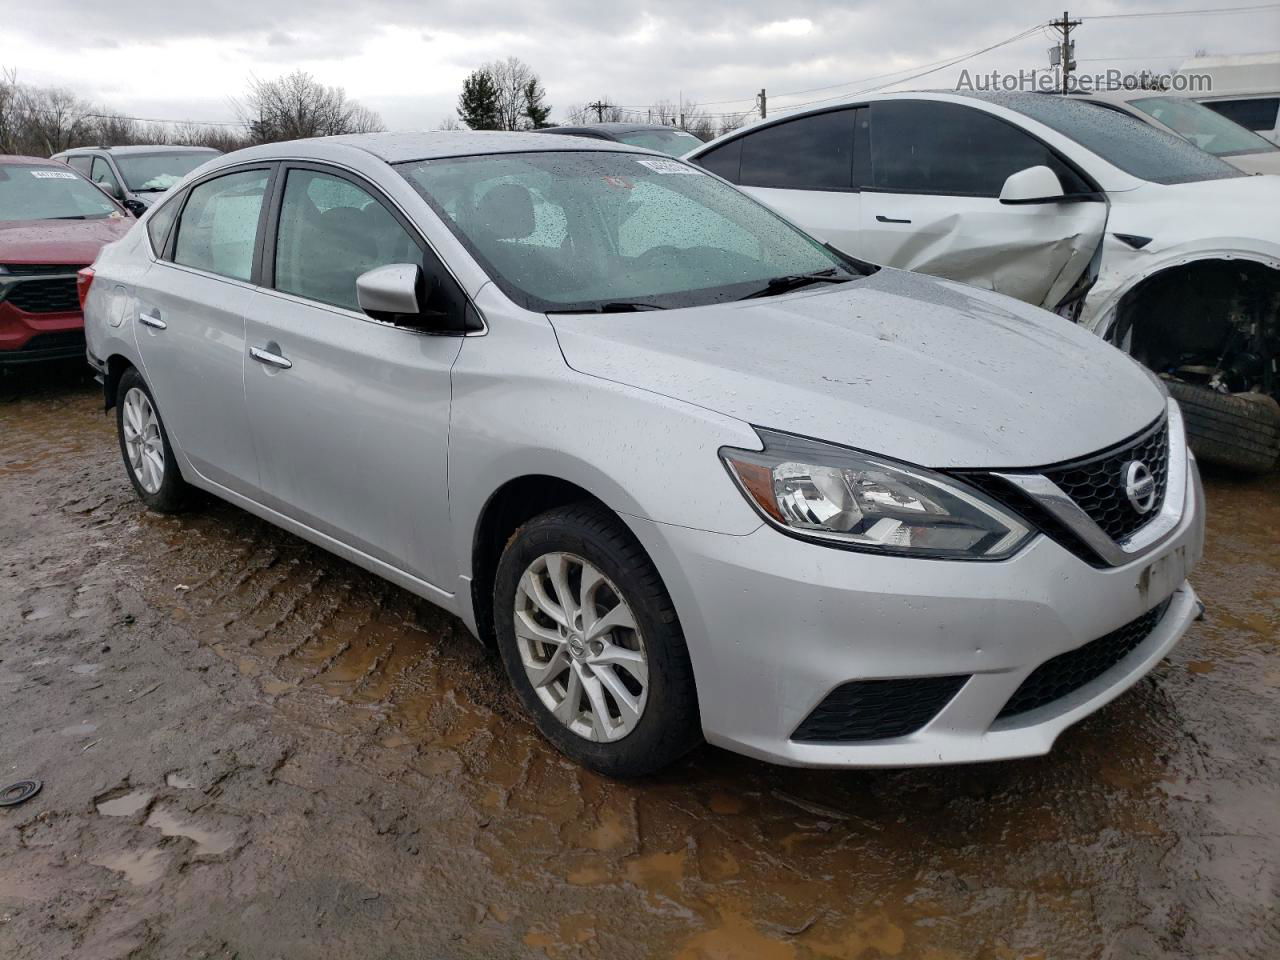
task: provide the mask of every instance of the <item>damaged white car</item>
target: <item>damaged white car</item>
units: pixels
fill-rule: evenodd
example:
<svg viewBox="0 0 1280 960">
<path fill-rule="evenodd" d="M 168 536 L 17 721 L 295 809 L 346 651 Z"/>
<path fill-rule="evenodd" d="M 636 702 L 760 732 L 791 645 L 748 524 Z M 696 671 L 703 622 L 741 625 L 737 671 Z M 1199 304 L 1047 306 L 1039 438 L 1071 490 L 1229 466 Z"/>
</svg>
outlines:
<svg viewBox="0 0 1280 960">
<path fill-rule="evenodd" d="M 910 93 L 869 96 L 768 120 L 710 142 L 688 158 L 741 187 L 837 248 L 866 260 L 968 282 L 1056 311 L 1109 339 L 1165 378 L 1183 406 L 1195 447 L 1203 458 L 1250 470 L 1269 470 L 1280 456 L 1280 316 L 1280 177 L 1249 176 L 1180 139 L 1130 117 L 1066 98 L 1033 93 Z"/>
</svg>

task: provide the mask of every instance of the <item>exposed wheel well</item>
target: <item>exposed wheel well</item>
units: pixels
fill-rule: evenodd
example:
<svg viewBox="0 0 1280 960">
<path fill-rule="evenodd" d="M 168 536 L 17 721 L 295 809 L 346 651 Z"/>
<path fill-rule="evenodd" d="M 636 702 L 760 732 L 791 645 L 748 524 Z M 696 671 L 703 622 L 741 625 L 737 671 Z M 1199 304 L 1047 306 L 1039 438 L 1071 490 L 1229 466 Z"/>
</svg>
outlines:
<svg viewBox="0 0 1280 960">
<path fill-rule="evenodd" d="M 491 598 L 499 559 L 513 533 L 525 522 L 555 507 L 586 501 L 598 503 L 608 509 L 599 499 L 580 486 L 555 477 L 543 475 L 530 475 L 511 480 L 495 491 L 484 507 L 474 535 L 472 555 L 472 599 L 478 634 L 483 642 L 490 643 L 495 639 Z"/>
<path fill-rule="evenodd" d="M 1109 338 L 1151 369 L 1192 380 L 1217 376 L 1232 393 L 1257 389 L 1273 394 L 1280 385 L 1272 381 L 1272 361 L 1280 349 L 1280 270 L 1258 262 L 1239 259 L 1205 259 L 1168 268 L 1144 279 L 1121 299 Z"/>
<path fill-rule="evenodd" d="M 115 405 L 119 381 L 125 372 L 134 366 L 130 361 L 121 355 L 115 354 L 107 359 L 107 368 L 104 379 L 104 391 L 105 405 L 104 409 L 111 410 Z"/>
</svg>

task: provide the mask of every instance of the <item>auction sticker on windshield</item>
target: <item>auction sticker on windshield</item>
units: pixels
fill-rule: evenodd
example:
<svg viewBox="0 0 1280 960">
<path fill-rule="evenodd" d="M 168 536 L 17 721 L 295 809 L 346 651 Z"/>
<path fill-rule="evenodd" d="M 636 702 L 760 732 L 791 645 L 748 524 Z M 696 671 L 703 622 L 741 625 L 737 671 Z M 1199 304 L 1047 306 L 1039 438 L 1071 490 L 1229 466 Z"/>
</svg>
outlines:
<svg viewBox="0 0 1280 960">
<path fill-rule="evenodd" d="M 76 179 L 76 174 L 69 172 L 49 170 L 33 170 L 31 173 L 33 177 L 44 179 Z"/>
<path fill-rule="evenodd" d="M 641 159 L 636 162 L 660 174 L 703 175 L 702 171 L 692 167 L 673 160 L 657 159 Z"/>
</svg>

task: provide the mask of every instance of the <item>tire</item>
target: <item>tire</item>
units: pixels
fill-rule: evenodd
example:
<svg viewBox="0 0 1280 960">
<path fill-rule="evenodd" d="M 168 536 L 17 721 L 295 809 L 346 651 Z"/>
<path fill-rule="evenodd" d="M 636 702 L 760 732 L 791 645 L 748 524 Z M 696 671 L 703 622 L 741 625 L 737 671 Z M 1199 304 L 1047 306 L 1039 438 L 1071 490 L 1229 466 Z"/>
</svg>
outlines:
<svg viewBox="0 0 1280 960">
<path fill-rule="evenodd" d="M 573 760 L 608 777 L 627 778 L 653 773 L 679 759 L 702 741 L 694 677 L 683 635 L 671 600 L 652 562 L 627 528 L 609 511 L 589 501 L 552 510 L 525 523 L 510 538 L 499 562 L 493 594 L 497 643 L 508 678 L 543 736 Z M 571 605 L 587 609 L 581 623 L 565 632 L 544 611 L 564 611 L 555 573 L 571 594 Z M 597 619 L 621 624 L 592 641 L 591 625 Z M 536 686 L 529 670 L 548 666 L 547 681 Z M 545 607 L 536 602 L 534 582 L 540 584 Z M 628 607 L 634 628 L 624 625 L 629 619 L 615 607 Z M 554 640 L 532 639 L 532 627 Z M 558 698 L 562 719 L 552 711 Z M 646 661 L 640 671 L 636 657 Z M 592 709 L 600 702 L 607 710 Z M 562 667 L 551 664 L 559 656 Z M 576 689 L 576 700 L 566 704 Z"/>
<path fill-rule="evenodd" d="M 1250 473 L 1262 473 L 1273 469 L 1280 460 L 1280 405 L 1271 397 L 1258 393 L 1222 394 L 1208 387 L 1176 381 L 1166 381 L 1170 393 L 1178 402 L 1183 413 L 1190 444 L 1196 455 L 1204 461 Z"/>
<path fill-rule="evenodd" d="M 176 513 L 186 508 L 191 503 L 193 491 L 182 477 L 160 414 L 150 389 L 136 369 L 130 368 L 122 374 L 118 385 L 115 408 L 119 445 L 127 474 L 138 496 L 149 509 L 161 513 Z M 129 438 L 138 435 L 138 424 L 126 425 L 126 419 L 139 413 L 148 409 L 153 419 L 140 424 L 146 452 L 139 451 L 139 444 Z M 153 459 L 159 453 L 160 461 L 158 474 L 146 466 L 135 466 L 135 461 L 142 462 L 134 453 Z M 145 398 L 145 405 L 139 398 Z"/>
</svg>

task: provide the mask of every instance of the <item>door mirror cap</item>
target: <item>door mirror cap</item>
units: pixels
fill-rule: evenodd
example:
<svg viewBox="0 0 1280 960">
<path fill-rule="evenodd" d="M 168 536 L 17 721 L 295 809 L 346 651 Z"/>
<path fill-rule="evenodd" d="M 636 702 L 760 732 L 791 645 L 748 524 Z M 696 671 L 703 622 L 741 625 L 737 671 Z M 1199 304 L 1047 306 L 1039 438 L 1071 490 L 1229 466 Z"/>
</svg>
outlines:
<svg viewBox="0 0 1280 960">
<path fill-rule="evenodd" d="M 392 264 L 375 268 L 360 275 L 356 280 L 357 301 L 362 311 L 373 319 L 415 327 L 422 326 L 419 294 L 422 288 L 422 272 L 420 266 L 413 264 Z"/>
<path fill-rule="evenodd" d="M 1021 170 L 1009 176 L 1004 184 L 999 197 L 1000 202 L 1004 204 L 1018 204 L 1051 203 L 1064 199 L 1065 193 L 1057 174 L 1047 166 L 1039 165 Z"/>
<path fill-rule="evenodd" d="M 108 181 L 93 181 L 101 190 L 109 196 L 118 201 L 123 201 L 123 192 L 118 184 Z"/>
</svg>

